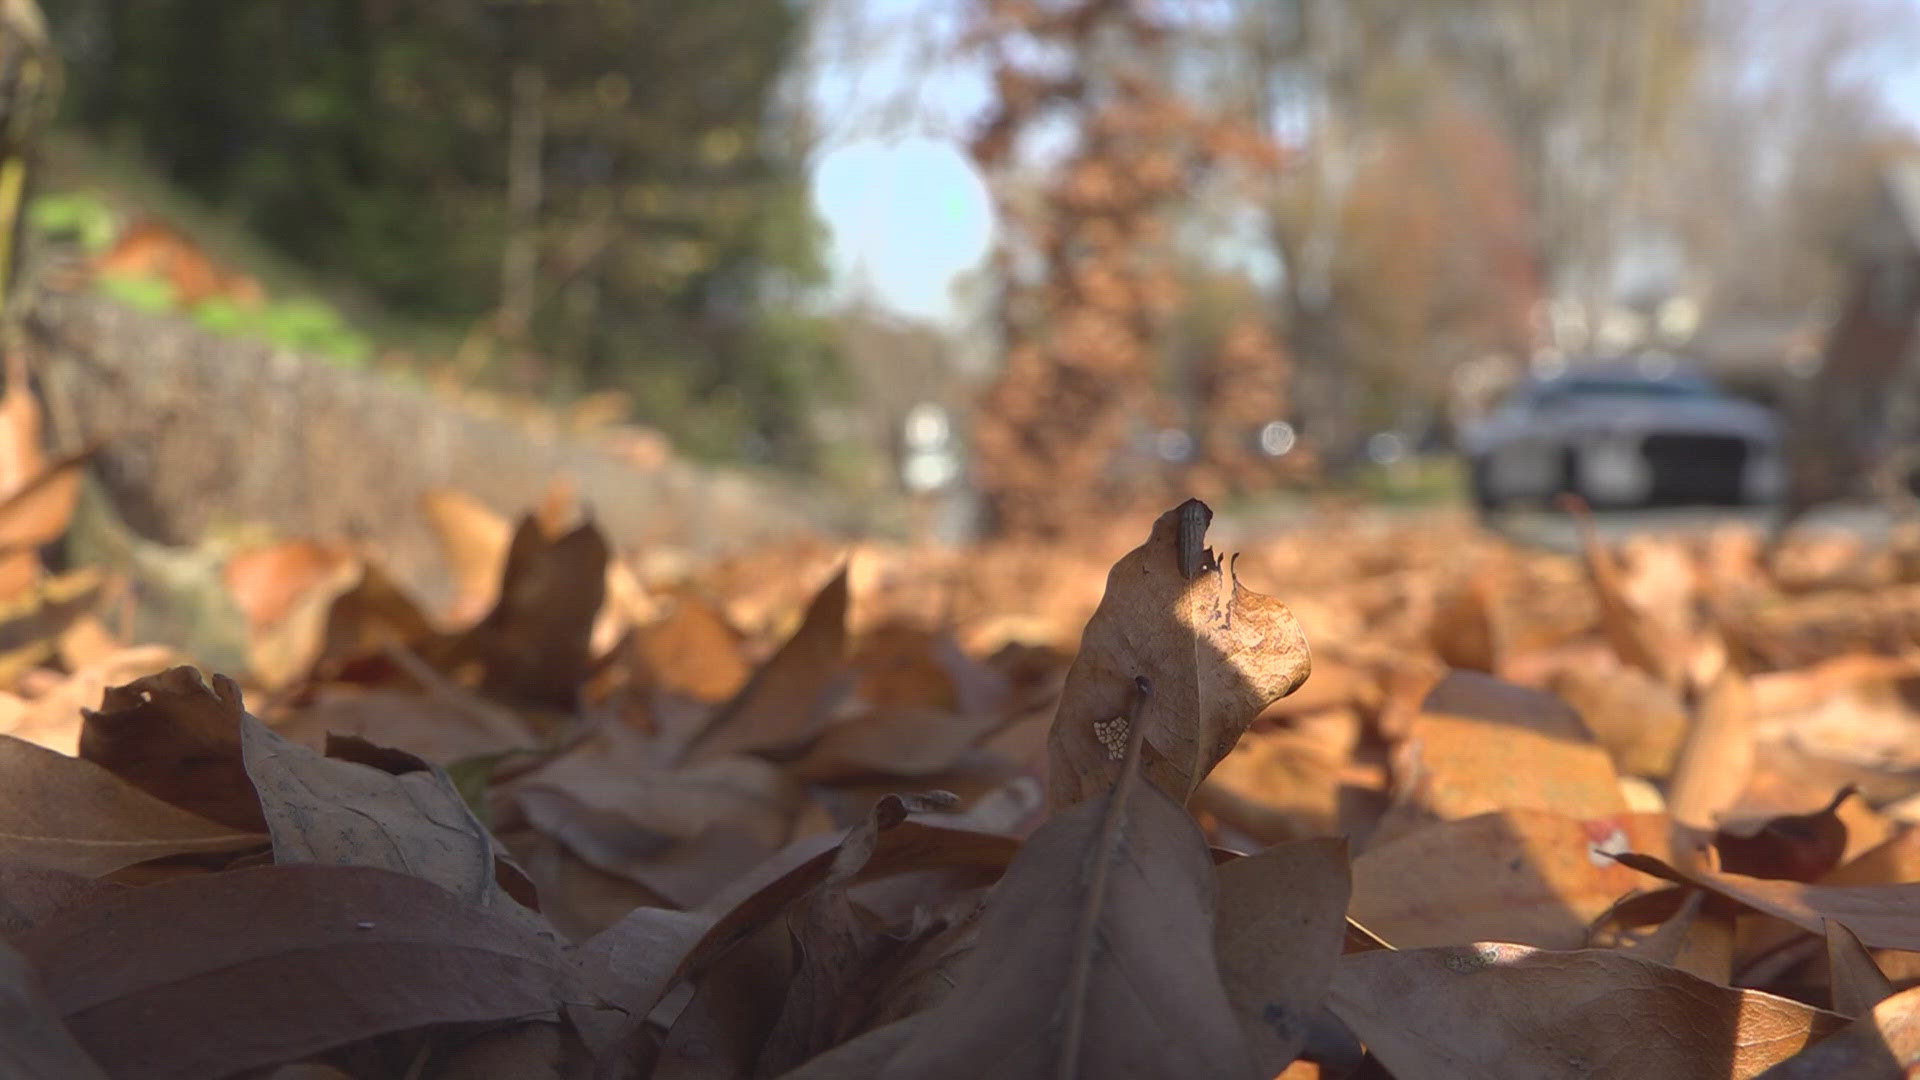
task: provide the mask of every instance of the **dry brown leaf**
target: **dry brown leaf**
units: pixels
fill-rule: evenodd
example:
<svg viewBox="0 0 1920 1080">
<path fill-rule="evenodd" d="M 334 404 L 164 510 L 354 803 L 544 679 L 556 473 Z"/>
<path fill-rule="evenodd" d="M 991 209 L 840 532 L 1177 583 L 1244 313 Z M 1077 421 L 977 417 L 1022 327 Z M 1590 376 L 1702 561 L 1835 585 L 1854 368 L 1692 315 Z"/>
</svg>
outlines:
<svg viewBox="0 0 1920 1080">
<path fill-rule="evenodd" d="M 1345 935 L 1345 914 L 1351 889 L 1347 844 L 1340 839 L 1314 839 L 1271 847 L 1261 853 L 1223 863 L 1216 868 L 1219 896 L 1215 925 L 1215 947 L 1223 983 L 1262 1076 L 1273 1076 L 1295 1059 L 1306 1044 L 1312 1022 L 1321 1009 Z"/>
<path fill-rule="evenodd" d="M 1192 806 L 1216 817 L 1221 823 L 1261 843 L 1277 843 L 1340 832 L 1340 793 L 1347 776 L 1348 759 L 1360 734 L 1360 718 L 1344 709 L 1303 716 L 1287 728 L 1249 731 L 1217 765 L 1196 794 Z"/>
<path fill-rule="evenodd" d="M 448 668 L 471 661 L 481 665 L 481 687 L 498 696 L 566 710 L 573 709 L 592 662 L 591 643 L 594 624 L 605 598 L 610 546 L 596 525 L 589 520 L 562 534 L 550 534 L 530 515 L 516 529 L 506 558 L 497 602 L 484 618 L 449 645 Z"/>
<path fill-rule="evenodd" d="M 1754 759 L 1752 690 L 1744 675 L 1730 666 L 1705 694 L 1699 706 L 1697 718 L 1682 747 L 1669 789 L 1668 802 L 1669 814 L 1678 825 L 1709 832 L 1715 828 L 1718 816 L 1736 803 L 1752 776 Z"/>
<path fill-rule="evenodd" d="M 1311 668 L 1307 642 L 1295 617 L 1282 602 L 1243 588 L 1233 571 L 1198 544 L 1212 512 L 1196 499 L 1158 517 L 1146 542 L 1119 560 L 1108 575 L 1106 592 L 1086 628 L 1079 653 L 1070 668 L 1050 735 L 1050 805 L 1062 808 L 1109 791 L 1119 774 L 1136 679 L 1145 678 L 1153 688 L 1140 721 L 1145 727 L 1145 777 L 1184 804 L 1259 712 L 1306 681 Z"/>
<path fill-rule="evenodd" d="M 1472 672 L 1454 671 L 1430 691 L 1394 755 L 1394 808 L 1380 826 L 1375 843 L 1403 835 L 1429 821 L 1456 820 L 1498 810 L 1548 810 L 1579 819 L 1601 818 L 1627 810 L 1612 763 L 1571 708 L 1553 696 Z"/>
<path fill-rule="evenodd" d="M 1718 985 L 1729 985 L 1731 981 L 1735 940 L 1733 920 L 1724 914 L 1703 914 L 1707 894 L 1703 890 L 1689 889 L 1679 910 L 1648 937 L 1621 949 L 1625 953 L 1653 962 L 1673 967 Z"/>
<path fill-rule="evenodd" d="M 100 711 L 87 711 L 80 739 L 80 756 L 104 767 L 157 798 L 243 832 L 266 832 L 257 794 L 242 761 L 239 724 L 244 713 L 237 686 L 218 676 L 210 689 L 195 668 L 181 666 L 106 691 Z"/>
<path fill-rule="evenodd" d="M 65 533 L 76 506 L 85 467 L 99 447 L 91 447 L 51 462 L 16 486 L 8 487 L 0 501 L 0 552 L 9 557 L 21 554 L 37 559 L 37 549 L 58 539 Z"/>
<path fill-rule="evenodd" d="M 1761 821 L 1749 830 L 1722 826 L 1712 838 L 1722 871 L 1750 876 L 1810 882 L 1818 881 L 1838 866 L 1848 848 L 1848 828 L 1837 813 L 1842 803 L 1855 793 L 1852 785 L 1842 788 L 1825 808 L 1811 813 L 1779 816 Z"/>
<path fill-rule="evenodd" d="M 21 862 L 0 861 L 0 939 L 16 941 L 34 926 L 91 891 L 102 888 L 111 890 L 120 886 L 100 884 L 88 876 Z"/>
<path fill-rule="evenodd" d="M 1898 1080 L 1910 1080 L 1920 1068 L 1920 985 L 1881 1001 L 1874 1009 L 1839 1032 L 1761 1074 L 1760 1080 Z"/>
<path fill-rule="evenodd" d="M 515 531 L 510 521 L 468 494 L 452 488 L 432 488 L 421 495 L 421 506 L 451 569 L 457 595 L 449 618 L 456 626 L 479 619 L 497 602 L 503 568 Z"/>
<path fill-rule="evenodd" d="M 903 822 L 909 812 L 936 809 L 941 803 L 889 795 L 878 802 L 866 820 L 853 828 L 836 850 L 825 878 L 788 908 L 785 922 L 798 962 L 786 989 L 784 1002 L 759 1051 L 753 1072 L 760 1077 L 779 1076 L 854 1035 L 856 1024 L 875 1011 L 873 970 L 886 951 L 907 944 L 885 934 L 855 907 L 848 890 L 872 857 L 882 833 Z"/>
<path fill-rule="evenodd" d="M 801 625 L 779 650 L 755 671 L 744 687 L 713 716 L 705 729 L 695 736 L 686 753 L 694 761 L 733 753 L 789 752 L 805 745 L 827 723 L 829 699 L 839 681 L 847 650 L 848 575 L 844 565 L 808 605 Z"/>
<path fill-rule="evenodd" d="M 0 685 L 13 685 L 37 666 L 51 661 L 57 656 L 59 639 L 67 630 L 94 611 L 106 587 L 105 575 L 95 567 L 81 567 L 44 581 L 39 581 L 8 596 L 0 593 Z"/>
<path fill-rule="evenodd" d="M 689 839 L 715 825 L 741 828 L 770 848 L 785 842 L 802 794 L 799 785 L 775 765 L 753 757 L 720 757 L 670 769 L 660 766 L 638 734 L 621 726 L 609 726 L 567 753 L 508 785 L 506 789 L 515 799 L 523 792 L 552 789 L 594 810 L 619 815 L 637 829 L 672 838 Z"/>
<path fill-rule="evenodd" d="M 1621 773 L 1664 780 L 1671 774 L 1691 724 L 1685 703 L 1671 687 L 1635 668 L 1615 665 L 1605 668 L 1577 664 L 1556 672 L 1547 685 L 1577 712 L 1596 741 L 1605 748 Z"/>
<path fill-rule="evenodd" d="M 30 1080 L 106 1080 L 107 1074 L 90 1058 L 63 1024 L 57 1010 L 47 1001 L 38 977 L 13 947 L 0 939 L 0 1075 Z"/>
<path fill-rule="evenodd" d="M 377 1034 L 441 1023 L 496 1021 L 548 1013 L 575 996 L 574 980 L 555 943 L 416 878 L 370 867 L 300 865 L 262 867 L 185 878 L 102 896 L 60 912 L 24 936 L 20 952 L 42 973 L 49 998 L 80 1042 L 110 1075 L 190 1080 L 292 1061 Z"/>
<path fill-rule="evenodd" d="M 1783 920 L 1817 936 L 1824 934 L 1824 919 L 1843 923 L 1869 947 L 1920 951 L 1920 883 L 1846 886 L 1808 885 L 1797 882 L 1762 879 L 1696 869 L 1676 868 L 1657 858 L 1635 852 L 1618 854 L 1619 861 L 1643 872 L 1678 883 L 1695 884 L 1751 908 Z"/>
<path fill-rule="evenodd" d="M 598 809 L 555 787 L 527 787 L 515 792 L 516 803 L 534 828 L 561 842 L 570 853 L 599 870 L 632 880 L 666 903 L 685 909 L 697 907 L 772 853 L 772 846 L 742 826 L 718 819 L 689 836 L 672 836 L 644 827 L 618 811 Z"/>
<path fill-rule="evenodd" d="M 351 553 L 338 547 L 300 538 L 240 551 L 228 559 L 223 569 L 223 582 L 253 634 L 263 634 L 287 619 L 304 596 L 345 572 L 344 568 L 356 561 Z"/>
<path fill-rule="evenodd" d="M 1891 884 L 1920 881 L 1920 828 L 1909 827 L 1856 856 L 1825 876 L 1819 883 L 1829 885 Z"/>
<path fill-rule="evenodd" d="M 645 1016 L 661 998 L 680 958 L 688 953 L 715 922 L 712 916 L 642 906 L 581 945 L 574 955 L 583 983 L 605 1007 L 570 1003 L 567 1013 L 596 1057 L 603 1058 L 631 1053 L 630 1041 L 642 1035 Z"/>
<path fill-rule="evenodd" d="M 792 769 L 794 775 L 811 782 L 830 783 L 873 776 L 926 777 L 942 773 L 958 764 L 979 742 L 1003 725 L 1004 720 L 993 716 L 967 717 L 944 712 L 924 711 L 879 713 L 839 723 L 827 728 Z"/>
<path fill-rule="evenodd" d="M 233 829 L 157 799 L 92 762 L 70 758 L 13 738 L 0 736 L 0 858 L 97 877 L 146 860 L 190 852 L 227 853 L 258 847 L 264 840 L 262 833 Z"/>
<path fill-rule="evenodd" d="M 1213 958 L 1214 878 L 1204 841 L 1192 820 L 1157 784 L 1124 780 L 1113 797 L 1083 800 L 1059 812 L 1029 839 L 987 901 L 976 944 L 954 972 L 955 988 L 876 1073 L 887 1077 L 1025 1077 L 1139 1075 L 1248 1078 L 1257 1074 Z M 855 1041 L 895 1038 L 889 1026 Z"/>
<path fill-rule="evenodd" d="M 777 1021 L 794 962 L 794 947 L 784 925 L 765 925 L 727 951 L 695 987 L 694 993 L 672 1022 L 651 1075 L 652 1080 L 752 1080 L 757 1052 Z"/>
<path fill-rule="evenodd" d="M 636 629 L 633 639 L 636 678 L 643 684 L 706 703 L 722 703 L 738 693 L 752 673 L 745 656 L 742 636 L 728 624 L 717 606 L 697 596 L 684 596 L 659 620 Z"/>
<path fill-rule="evenodd" d="M 1831 987 L 1831 1007 L 1834 1012 L 1850 1017 L 1860 1017 L 1871 1012 L 1876 1005 L 1894 994 L 1896 989 L 1855 935 L 1843 924 L 1828 919 L 1825 923 L 1825 938 Z"/>
<path fill-rule="evenodd" d="M 1343 956 L 1333 979 L 1332 1008 L 1394 1076 L 1409 1080 L 1538 1080 L 1544 1076 L 1749 1078 L 1841 1027 L 1845 1019 L 1782 997 L 1714 985 L 1672 968 L 1606 949 L 1552 952 L 1517 945 L 1483 943 L 1398 951 L 1377 951 Z"/>
<path fill-rule="evenodd" d="M 1427 634 L 1428 642 L 1439 659 L 1451 668 L 1474 671 L 1496 676 L 1502 674 L 1502 661 L 1506 652 L 1493 576 L 1484 569 L 1469 576 L 1443 595 L 1436 607 Z"/>
<path fill-rule="evenodd" d="M 573 1080 L 588 1073 L 592 1065 L 589 1054 L 576 1033 L 561 1024 L 543 1019 L 483 1031 L 461 1042 L 434 1065 L 436 1080 Z"/>
<path fill-rule="evenodd" d="M 1589 580 L 1600 609 L 1601 629 L 1607 641 L 1623 663 L 1641 670 L 1667 684 L 1677 686 L 1684 669 L 1685 658 L 1662 627 L 1628 599 L 1619 569 L 1611 553 L 1599 539 L 1590 515 L 1581 506 L 1575 514 L 1589 571 Z"/>
<path fill-rule="evenodd" d="M 252 717 L 242 715 L 242 743 L 246 768 L 255 786 L 272 837 L 275 863 L 371 866 L 408 874 L 431 882 L 467 902 L 539 928 L 540 923 L 508 896 L 496 880 L 496 843 L 440 771 L 413 771 L 398 775 L 364 764 L 325 756 L 284 739 Z M 215 676 L 222 695 L 239 691 L 222 677 Z"/>
<path fill-rule="evenodd" d="M 836 844 L 832 837 L 822 836 L 795 843 L 704 906 L 702 911 L 719 913 L 719 917 L 696 945 L 680 958 L 666 986 L 700 977 L 723 953 L 782 914 L 795 900 L 824 880 L 831 868 Z M 996 879 L 1020 850 L 1020 842 L 1002 835 L 936 827 L 908 819 L 884 831 L 860 876 L 862 881 L 875 881 L 893 876 L 932 870 L 947 872 L 971 870 Z"/>
<path fill-rule="evenodd" d="M 1351 916 L 1400 948 L 1502 939 L 1547 948 L 1576 948 L 1586 943 L 1588 925 L 1623 893 L 1650 884 L 1648 879 L 1614 863 L 1608 852 L 1627 851 L 1642 844 L 1665 845 L 1668 829 L 1663 816 L 1623 814 L 1584 821 L 1543 810 L 1514 810 L 1437 824 L 1365 851 L 1354 861 Z"/>
<path fill-rule="evenodd" d="M 418 690 L 344 684 L 320 687 L 311 700 L 275 729 L 291 740 L 308 745 L 322 745 L 329 734 L 357 736 L 412 753 L 431 763 L 448 766 L 461 760 L 531 748 L 539 744 L 537 736 L 512 713 L 473 699 L 471 695 L 422 694 Z M 476 713 L 476 705 L 488 711 L 485 719 Z"/>
</svg>

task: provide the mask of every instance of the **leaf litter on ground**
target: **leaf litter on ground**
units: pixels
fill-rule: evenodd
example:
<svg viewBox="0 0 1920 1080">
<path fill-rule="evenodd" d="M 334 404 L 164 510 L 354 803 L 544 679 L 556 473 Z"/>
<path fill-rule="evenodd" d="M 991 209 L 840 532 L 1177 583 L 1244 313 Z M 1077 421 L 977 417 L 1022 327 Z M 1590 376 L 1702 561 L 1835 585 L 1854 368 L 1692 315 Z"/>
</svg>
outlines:
<svg viewBox="0 0 1920 1080">
<path fill-rule="evenodd" d="M 1258 540 L 1238 562 L 1205 547 L 1212 511 L 1196 500 L 1168 510 L 1129 552 L 1120 533 L 959 549 L 796 542 L 713 563 L 618 550 L 561 486 L 518 524 L 452 490 L 422 500 L 455 570 L 452 603 L 420 600 L 359 546 L 291 540 L 228 566 L 259 670 L 209 678 L 165 650 L 132 651 L 87 609 L 107 593 L 90 584 L 54 617 L 30 616 L 1 707 L 0 896 L 0 1064 L 67 1075 L 757 1077 L 920 1076 L 1732 1076 L 1895 1075 L 1913 1063 L 1920 844 L 1898 804 L 1920 787 L 1902 747 L 1916 607 L 1899 575 L 1919 560 L 1810 537 L 1770 563 L 1738 535 L 1586 542 L 1581 561 L 1515 548 L 1459 522 L 1367 531 L 1335 522 Z"/>
</svg>

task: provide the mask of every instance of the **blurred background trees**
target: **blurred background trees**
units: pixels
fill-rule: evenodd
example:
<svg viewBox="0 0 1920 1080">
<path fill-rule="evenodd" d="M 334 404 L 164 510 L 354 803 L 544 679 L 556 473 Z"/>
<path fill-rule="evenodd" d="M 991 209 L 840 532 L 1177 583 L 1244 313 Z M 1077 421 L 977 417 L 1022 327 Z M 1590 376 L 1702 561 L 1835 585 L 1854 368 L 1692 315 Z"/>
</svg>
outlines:
<svg viewBox="0 0 1920 1080">
<path fill-rule="evenodd" d="M 1259 492 L 1354 458 L 1372 434 L 1437 435 L 1528 364 L 1561 353 L 1661 344 L 1772 377 L 1804 358 L 1838 282 L 1838 246 L 1885 161 L 1912 150 L 1920 8 L 1897 0 L 1020 0 L 309 0 L 220 7 L 169 0 L 62 0 L 47 10 L 70 73 L 64 113 L 69 137 L 136 159 L 382 318 L 428 328 L 460 378 L 563 398 L 613 388 L 685 450 L 897 486 L 902 421 L 928 404 L 949 410 L 993 522 L 1019 531 L 1059 519 L 1063 489 L 1098 508 L 1173 483 L 1216 497 Z M 904 138 L 963 151 L 992 201 L 992 252 L 937 317 L 889 306 L 890 273 L 866 277 L 831 258 L 878 208 L 843 205 L 825 229 L 827 163 L 852 143 L 886 147 Z M 951 184 L 902 173 L 894 190 L 927 209 L 894 228 L 897 247 L 935 233 Z"/>
<path fill-rule="evenodd" d="M 556 393 L 609 386 L 632 391 L 652 420 L 709 453 L 805 461 L 810 448 L 807 410 L 817 389 L 835 375 L 827 331 L 798 302 L 822 277 L 819 228 L 806 201 L 804 117 L 780 108 L 779 86 L 805 39 L 804 9 L 785 0 L 652 0 L 636 4 L 585 0 L 322 0 L 209 7 L 186 0 L 73 0 L 50 6 L 72 72 L 67 115 L 88 137 L 145 156 L 169 178 L 304 264 L 351 282 L 380 304 L 420 320 L 468 329 L 467 362 Z"/>
</svg>

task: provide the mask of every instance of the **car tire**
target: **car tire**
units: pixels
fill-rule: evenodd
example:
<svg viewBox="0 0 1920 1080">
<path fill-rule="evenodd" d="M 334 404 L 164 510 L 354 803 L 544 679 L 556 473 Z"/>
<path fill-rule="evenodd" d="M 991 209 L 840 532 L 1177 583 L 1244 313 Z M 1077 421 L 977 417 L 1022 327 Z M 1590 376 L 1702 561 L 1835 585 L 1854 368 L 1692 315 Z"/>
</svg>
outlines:
<svg viewBox="0 0 1920 1080">
<path fill-rule="evenodd" d="M 1473 457 L 1468 460 L 1468 483 L 1471 500 L 1476 511 L 1483 515 L 1495 513 L 1505 508 L 1507 500 L 1491 490 L 1490 463 L 1486 457 Z"/>
</svg>

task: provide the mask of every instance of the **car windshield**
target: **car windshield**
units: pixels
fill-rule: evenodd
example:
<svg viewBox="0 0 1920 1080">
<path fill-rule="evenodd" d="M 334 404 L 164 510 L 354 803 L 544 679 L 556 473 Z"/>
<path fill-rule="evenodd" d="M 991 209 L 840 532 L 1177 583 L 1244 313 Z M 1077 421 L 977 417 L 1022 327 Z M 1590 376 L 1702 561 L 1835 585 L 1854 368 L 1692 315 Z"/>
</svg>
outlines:
<svg viewBox="0 0 1920 1080">
<path fill-rule="evenodd" d="M 1662 379 L 1599 375 L 1575 375 L 1560 378 L 1538 386 L 1533 394 L 1535 403 L 1559 402 L 1572 398 L 1595 397 L 1655 399 L 1660 400 L 1699 400 L 1717 397 L 1718 393 L 1711 384 L 1696 379 Z"/>
</svg>

